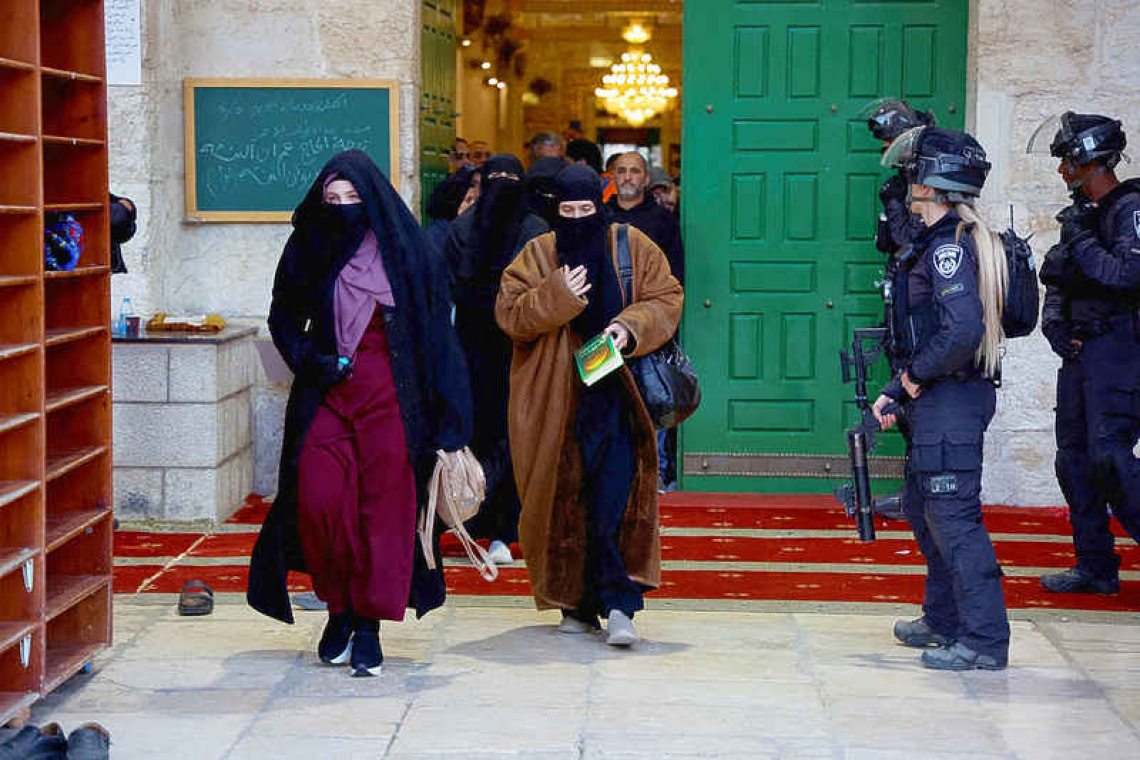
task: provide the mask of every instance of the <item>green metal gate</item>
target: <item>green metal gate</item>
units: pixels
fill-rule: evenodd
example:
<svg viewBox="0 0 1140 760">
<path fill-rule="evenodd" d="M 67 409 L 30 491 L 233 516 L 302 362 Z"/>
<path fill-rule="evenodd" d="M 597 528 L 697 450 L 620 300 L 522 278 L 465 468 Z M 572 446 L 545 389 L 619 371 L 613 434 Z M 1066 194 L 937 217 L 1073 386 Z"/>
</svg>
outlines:
<svg viewBox="0 0 1140 760">
<path fill-rule="evenodd" d="M 877 323 L 882 315 L 876 285 L 885 263 L 873 244 L 880 181 L 879 146 L 856 115 L 862 106 L 879 96 L 900 95 L 917 106 L 933 108 L 943 125 L 961 129 L 964 111 L 968 12 L 966 0 L 868 2 L 861 0 L 692 0 L 685 7 L 683 207 L 687 251 L 684 344 L 700 373 L 704 397 L 701 409 L 682 427 L 683 489 L 709 491 L 820 492 L 835 486 L 825 477 L 846 469 L 844 428 L 856 418 L 852 386 L 842 386 L 836 352 L 855 328 Z"/>
<path fill-rule="evenodd" d="M 420 122 L 421 211 L 423 220 L 427 222 L 426 205 L 431 193 L 439 183 L 447 177 L 448 169 L 447 153 L 453 147 L 455 135 L 456 99 L 456 31 L 455 0 L 424 0 L 422 4 L 422 31 L 421 35 L 422 89 L 420 104 Z"/>
</svg>

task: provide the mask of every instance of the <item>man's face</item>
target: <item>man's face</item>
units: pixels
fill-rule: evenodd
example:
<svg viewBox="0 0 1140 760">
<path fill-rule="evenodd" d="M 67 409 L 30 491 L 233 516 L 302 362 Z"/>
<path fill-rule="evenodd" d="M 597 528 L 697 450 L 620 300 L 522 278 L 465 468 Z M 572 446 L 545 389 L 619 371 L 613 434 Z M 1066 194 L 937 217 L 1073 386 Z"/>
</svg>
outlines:
<svg viewBox="0 0 1140 760">
<path fill-rule="evenodd" d="M 625 201 L 639 200 L 644 197 L 648 180 L 643 159 L 638 153 L 627 153 L 618 157 L 613 166 L 613 177 L 618 189 L 619 196 Z"/>
<path fill-rule="evenodd" d="M 558 143 L 535 143 L 532 154 L 535 159 L 550 157 L 558 157 L 562 154 Z"/>
<path fill-rule="evenodd" d="M 1079 188 L 1087 178 L 1096 172 L 1098 166 L 1095 161 L 1083 165 L 1073 163 L 1067 158 L 1060 161 L 1057 170 L 1065 182 L 1067 187 L 1072 190 Z"/>
<path fill-rule="evenodd" d="M 472 163 L 478 166 L 483 164 L 490 156 L 489 148 L 486 142 L 481 141 L 477 141 L 470 144 L 471 152 L 470 159 Z"/>
<path fill-rule="evenodd" d="M 453 171 L 465 165 L 470 163 L 471 154 L 467 141 L 457 141 L 449 157 L 450 164 Z"/>
</svg>

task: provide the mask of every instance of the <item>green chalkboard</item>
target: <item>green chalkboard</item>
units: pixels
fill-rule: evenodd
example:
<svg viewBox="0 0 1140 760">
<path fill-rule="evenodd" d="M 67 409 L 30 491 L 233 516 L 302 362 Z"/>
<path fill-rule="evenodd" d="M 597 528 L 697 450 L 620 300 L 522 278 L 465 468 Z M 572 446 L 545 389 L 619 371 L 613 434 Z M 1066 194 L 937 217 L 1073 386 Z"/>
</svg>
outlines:
<svg viewBox="0 0 1140 760">
<path fill-rule="evenodd" d="M 350 79 L 186 79 L 184 85 L 186 132 L 186 217 L 197 221 L 256 222 L 287 221 L 328 158 L 341 151 L 354 148 L 365 150 L 396 185 L 392 170 L 398 167 L 398 91 L 394 81 Z"/>
</svg>

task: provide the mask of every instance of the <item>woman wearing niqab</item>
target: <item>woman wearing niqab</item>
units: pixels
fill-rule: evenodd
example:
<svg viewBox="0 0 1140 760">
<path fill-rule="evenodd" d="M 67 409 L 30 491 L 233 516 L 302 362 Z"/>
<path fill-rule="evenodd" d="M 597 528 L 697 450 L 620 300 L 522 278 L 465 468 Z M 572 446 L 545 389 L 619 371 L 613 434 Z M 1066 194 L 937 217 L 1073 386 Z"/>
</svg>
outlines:
<svg viewBox="0 0 1140 760">
<path fill-rule="evenodd" d="M 481 192 L 473 210 L 453 221 L 444 251 L 453 277 L 453 296 L 456 308 L 455 328 L 467 362 L 475 405 L 471 449 L 482 465 L 487 483 L 487 496 L 477 515 L 466 526 L 473 536 L 491 540 L 490 558 L 499 565 L 513 562 L 510 545 L 517 540 L 520 503 L 513 475 L 508 440 L 507 411 L 512 343 L 495 322 L 494 306 L 503 271 L 528 240 L 547 231 L 547 224 L 529 212 L 521 162 L 514 155 L 500 154 L 487 159 L 481 170 L 484 176 Z"/>
<path fill-rule="evenodd" d="M 451 324 L 446 267 L 391 184 L 364 151 L 338 153 L 326 164 L 293 215 L 293 231 L 277 267 L 269 318 L 274 343 L 295 375 L 288 402 L 277 496 L 253 550 L 247 598 L 253 608 L 287 623 L 294 622 L 285 582 L 290 570 L 310 573 L 317 596 L 328 604 L 329 618 L 317 650 L 322 661 L 332 664 L 351 662 L 353 675 L 375 675 L 383 659 L 379 636 L 379 620 L 401 620 L 408 605 L 421 615 L 443 603 L 445 592 L 441 569 L 429 570 L 415 538 L 417 513 L 426 502 L 426 487 L 437 449 L 455 451 L 468 443 L 471 426 L 471 399 L 465 366 Z"/>
</svg>

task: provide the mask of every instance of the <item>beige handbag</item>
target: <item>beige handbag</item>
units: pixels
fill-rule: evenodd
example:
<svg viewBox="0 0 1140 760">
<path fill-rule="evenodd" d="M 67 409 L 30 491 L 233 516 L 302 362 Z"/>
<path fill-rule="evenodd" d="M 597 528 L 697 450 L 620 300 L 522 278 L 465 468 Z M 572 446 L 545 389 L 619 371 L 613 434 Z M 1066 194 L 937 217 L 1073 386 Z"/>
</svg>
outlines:
<svg viewBox="0 0 1140 760">
<path fill-rule="evenodd" d="M 454 452 L 437 450 L 437 462 L 429 483 L 428 506 L 420 519 L 418 533 L 427 565 L 431 570 L 437 567 L 433 549 L 432 534 L 437 513 L 449 530 L 458 537 L 473 565 L 485 580 L 492 581 L 498 577 L 498 570 L 486 551 L 471 538 L 464 526 L 464 522 L 476 514 L 486 495 L 486 483 L 482 467 L 468 446 Z"/>
</svg>

